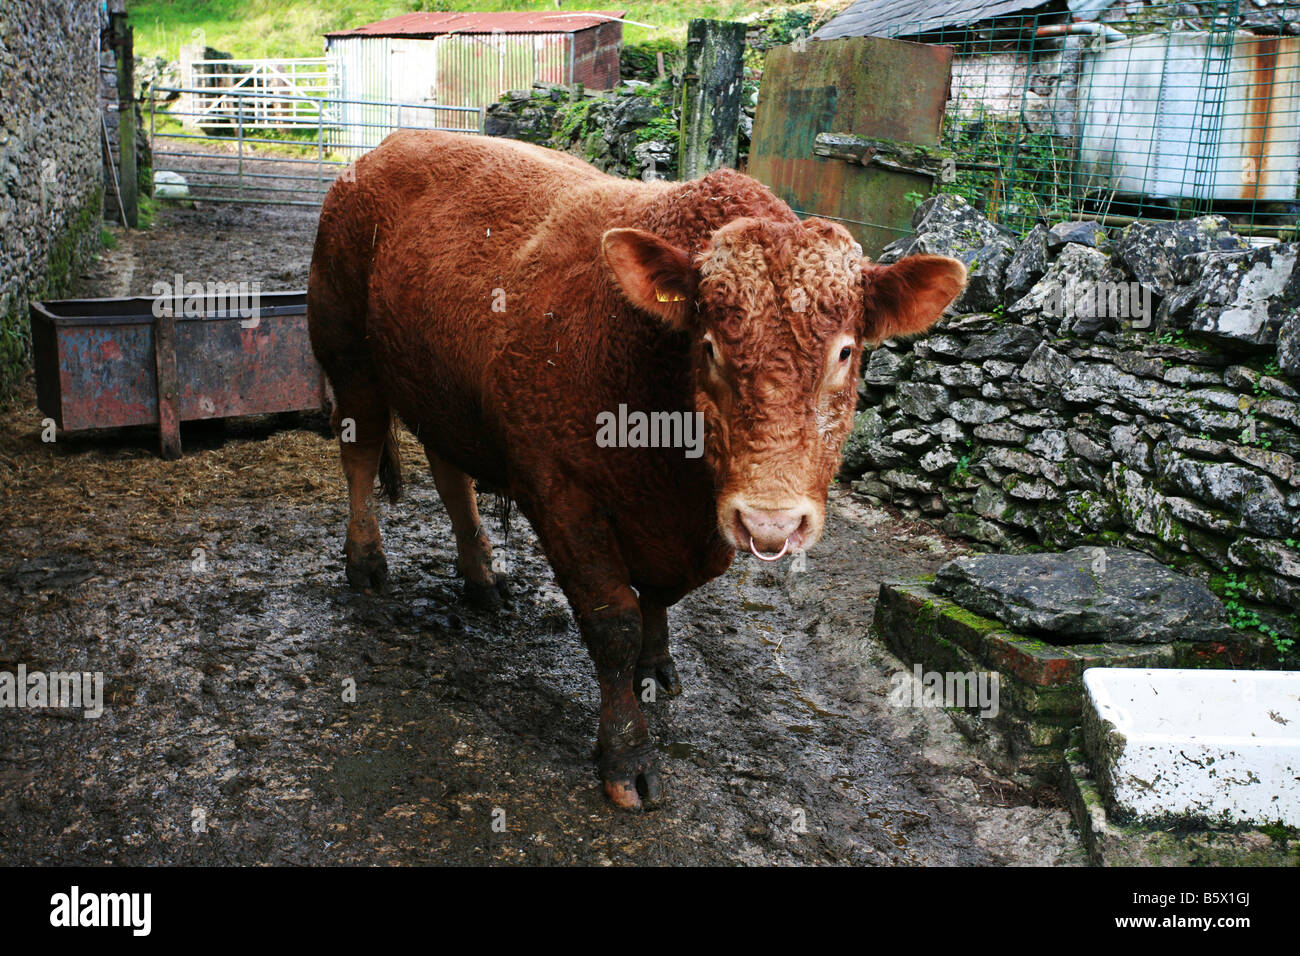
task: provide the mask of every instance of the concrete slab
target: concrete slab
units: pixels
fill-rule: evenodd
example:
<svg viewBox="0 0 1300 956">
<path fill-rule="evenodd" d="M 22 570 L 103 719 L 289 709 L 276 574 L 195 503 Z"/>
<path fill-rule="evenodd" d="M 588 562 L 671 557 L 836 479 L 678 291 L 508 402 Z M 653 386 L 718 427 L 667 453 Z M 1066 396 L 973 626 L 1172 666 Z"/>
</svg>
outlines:
<svg viewBox="0 0 1300 956">
<path fill-rule="evenodd" d="M 1084 672 L 1084 743 L 1101 793 L 1113 819 L 1150 826 L 1199 824 L 1212 827 L 1281 825 L 1300 828 L 1300 672 L 1129 668 L 1090 668 Z"/>
</svg>

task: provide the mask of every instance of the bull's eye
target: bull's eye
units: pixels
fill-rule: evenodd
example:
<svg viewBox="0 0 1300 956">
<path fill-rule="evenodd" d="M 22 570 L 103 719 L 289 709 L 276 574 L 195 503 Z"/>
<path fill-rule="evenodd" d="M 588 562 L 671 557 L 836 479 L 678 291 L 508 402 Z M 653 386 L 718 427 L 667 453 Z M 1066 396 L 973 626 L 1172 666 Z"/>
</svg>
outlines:
<svg viewBox="0 0 1300 956">
<path fill-rule="evenodd" d="M 839 352 L 839 359 L 841 362 L 845 362 L 849 360 L 852 354 L 852 349 L 850 346 L 846 346 Z"/>
</svg>

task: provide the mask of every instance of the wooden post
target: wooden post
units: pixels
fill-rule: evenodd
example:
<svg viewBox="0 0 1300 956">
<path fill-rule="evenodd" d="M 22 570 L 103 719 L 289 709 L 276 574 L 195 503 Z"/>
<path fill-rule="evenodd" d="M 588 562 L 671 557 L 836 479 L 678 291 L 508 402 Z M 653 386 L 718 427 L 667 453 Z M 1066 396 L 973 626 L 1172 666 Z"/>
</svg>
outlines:
<svg viewBox="0 0 1300 956">
<path fill-rule="evenodd" d="M 185 89 L 193 88 L 196 81 L 193 75 L 194 70 L 193 65 L 194 61 L 204 59 L 206 47 L 201 43 L 196 44 L 181 44 L 179 50 L 180 88 Z M 194 132 L 199 129 L 196 116 L 198 101 L 192 93 L 180 93 L 172 111 L 179 115 L 184 132 Z"/>
<path fill-rule="evenodd" d="M 176 328 L 172 305 L 168 304 L 155 319 L 153 328 L 159 426 L 159 455 L 165 460 L 176 460 L 182 456 L 178 394 L 179 390 L 176 353 Z"/>
<path fill-rule="evenodd" d="M 110 17 L 110 27 L 116 62 L 119 128 L 119 185 L 126 226 L 135 229 L 138 225 L 138 179 L 135 148 L 136 142 L 133 48 L 133 29 L 127 25 L 127 14 L 114 12 Z"/>
<path fill-rule="evenodd" d="M 738 158 L 739 123 L 743 83 L 744 48 L 746 24 L 734 22 L 696 19 L 689 22 L 683 89 L 679 159 L 679 176 L 684 180 L 696 178 L 723 166 L 735 166 Z"/>
</svg>

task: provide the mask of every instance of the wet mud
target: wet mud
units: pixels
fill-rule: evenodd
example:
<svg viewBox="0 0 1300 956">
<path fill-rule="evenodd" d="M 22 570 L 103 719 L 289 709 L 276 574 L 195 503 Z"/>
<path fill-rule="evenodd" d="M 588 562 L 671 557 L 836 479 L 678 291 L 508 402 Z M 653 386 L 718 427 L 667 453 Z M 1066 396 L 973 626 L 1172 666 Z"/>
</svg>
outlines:
<svg viewBox="0 0 1300 956">
<path fill-rule="evenodd" d="M 350 592 L 341 561 L 347 508 L 334 446 L 312 416 L 287 416 L 184 429 L 185 459 L 161 463 L 147 431 L 43 443 L 30 387 L 0 426 L 0 669 L 100 671 L 106 682 L 104 714 L 96 720 L 65 712 L 0 709 L 0 863 L 399 864 L 1082 864 L 1084 859 L 1065 812 L 1048 792 L 1026 792 L 984 770 L 941 711 L 891 706 L 889 679 L 903 667 L 870 629 L 879 582 L 927 573 L 964 550 L 960 543 L 833 489 L 825 538 L 800 569 L 788 561 L 772 568 L 748 557 L 669 612 L 683 696 L 645 705 L 668 790 L 667 806 L 649 813 L 620 813 L 605 802 L 592 758 L 598 696 L 592 667 L 532 531 L 516 515 L 506 536 L 493 500 L 484 498 L 485 524 L 515 583 L 513 605 L 491 612 L 463 602 L 449 524 L 414 441 L 402 442 L 409 483 L 401 503 L 378 505 L 391 574 L 390 595 Z M 315 221 L 310 209 L 162 209 L 152 234 L 127 236 L 82 278 L 82 294 L 143 294 L 179 270 L 192 278 L 261 279 L 264 292 L 304 287 Z"/>
</svg>

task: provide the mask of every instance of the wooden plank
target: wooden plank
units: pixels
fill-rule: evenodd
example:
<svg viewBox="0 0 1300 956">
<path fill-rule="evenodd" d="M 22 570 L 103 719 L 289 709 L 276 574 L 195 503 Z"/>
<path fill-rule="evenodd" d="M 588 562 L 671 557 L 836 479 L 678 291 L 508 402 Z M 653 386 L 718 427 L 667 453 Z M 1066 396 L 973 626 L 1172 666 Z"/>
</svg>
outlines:
<svg viewBox="0 0 1300 956">
<path fill-rule="evenodd" d="M 876 165 L 886 168 L 938 178 L 947 160 L 956 163 L 948 151 L 927 148 L 923 146 L 843 133 L 826 132 L 816 135 L 813 151 L 815 155 L 862 165 Z"/>
</svg>

